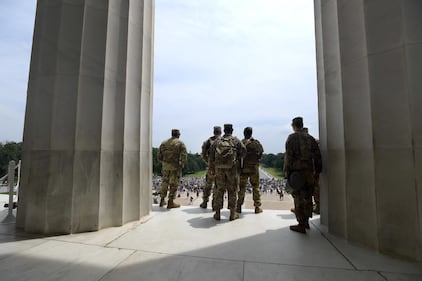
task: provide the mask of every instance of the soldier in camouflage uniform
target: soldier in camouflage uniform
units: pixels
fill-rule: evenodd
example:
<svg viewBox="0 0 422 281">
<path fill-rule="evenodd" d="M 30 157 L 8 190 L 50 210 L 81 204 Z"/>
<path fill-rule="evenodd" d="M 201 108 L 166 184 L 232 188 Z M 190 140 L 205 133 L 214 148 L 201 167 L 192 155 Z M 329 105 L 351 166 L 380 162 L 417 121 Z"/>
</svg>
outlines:
<svg viewBox="0 0 422 281">
<path fill-rule="evenodd" d="M 319 180 L 319 174 L 321 173 L 322 167 L 321 156 L 319 148 L 314 138 L 303 131 L 303 120 L 301 117 L 297 117 L 292 120 L 292 126 L 294 133 L 290 134 L 286 142 L 286 147 L 284 163 L 284 173 L 286 178 L 288 178 L 290 173 L 295 172 L 299 172 L 305 183 L 303 187 L 299 190 L 293 191 L 292 195 L 294 199 L 294 203 L 295 207 L 294 212 L 299 225 L 290 225 L 290 230 L 302 233 L 306 233 L 306 229 L 309 228 L 309 219 L 312 215 L 312 195 L 315 182 Z"/>
<path fill-rule="evenodd" d="M 162 162 L 162 178 L 160 207 L 162 207 L 166 204 L 165 200 L 168 191 L 168 187 L 170 187 L 168 198 L 167 209 L 180 207 L 180 204 L 175 203 L 174 200 L 176 196 L 177 189 L 179 185 L 181 176 L 182 170 L 187 159 L 187 152 L 185 144 L 179 139 L 180 135 L 180 131 L 177 129 L 172 129 L 171 133 L 172 137 L 166 141 L 162 142 L 159 148 L 157 156 L 158 160 Z"/>
<path fill-rule="evenodd" d="M 228 196 L 228 207 L 230 210 L 230 221 L 237 219 L 238 215 L 236 212 L 238 177 L 238 170 L 240 167 L 240 159 L 246 155 L 246 148 L 242 142 L 236 137 L 232 136 L 233 128 L 231 124 L 224 124 L 224 135 L 219 139 L 214 142 L 210 149 L 209 158 L 209 169 L 212 174 L 216 176 L 216 183 L 217 183 L 215 191 L 214 210 L 215 210 L 214 219 L 220 220 L 220 211 L 223 207 L 223 200 L 224 192 L 227 188 Z"/>
<path fill-rule="evenodd" d="M 320 214 L 320 189 L 319 180 L 317 181 L 315 181 L 315 185 L 314 187 L 312 196 L 314 200 L 313 211 L 314 213 L 319 214 Z M 309 134 L 308 129 L 309 128 L 304 127 L 303 130 L 305 133 Z M 318 145 L 319 145 L 319 141 L 317 140 L 315 140 Z"/>
<path fill-rule="evenodd" d="M 201 148 L 202 148 L 201 156 L 204 161 L 208 164 L 209 153 L 211 145 L 213 144 L 215 140 L 221 137 L 222 131 L 220 126 L 214 126 L 214 127 L 213 131 L 214 135 L 210 137 L 205 141 L 203 143 Z M 215 184 L 215 175 L 211 174 L 208 168 L 206 176 L 206 184 L 204 188 L 203 197 L 203 201 L 200 205 L 201 208 L 207 208 L 207 205 L 213 184 Z M 213 198 L 214 198 L 215 194 L 215 191 L 213 194 Z"/>
<path fill-rule="evenodd" d="M 263 148 L 260 142 L 256 139 L 252 138 L 252 128 L 247 126 L 244 130 L 244 138 L 242 142 L 245 146 L 247 150 L 246 156 L 241 160 L 241 164 L 240 177 L 238 197 L 237 204 L 237 213 L 241 213 L 241 206 L 243 205 L 246 191 L 246 187 L 248 179 L 249 179 L 253 189 L 253 198 L 255 209 L 255 213 L 257 214 L 262 212 L 259 185 L 259 160 L 261 159 L 263 152 Z"/>
</svg>

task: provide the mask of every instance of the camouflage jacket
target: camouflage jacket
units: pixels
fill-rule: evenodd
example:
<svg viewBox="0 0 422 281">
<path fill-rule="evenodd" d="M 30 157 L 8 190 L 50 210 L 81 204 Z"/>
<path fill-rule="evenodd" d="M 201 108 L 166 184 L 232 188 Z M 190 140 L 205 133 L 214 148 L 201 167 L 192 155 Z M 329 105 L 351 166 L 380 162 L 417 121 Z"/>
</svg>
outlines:
<svg viewBox="0 0 422 281">
<path fill-rule="evenodd" d="M 243 164 L 242 168 L 248 166 L 254 166 L 258 165 L 263 153 L 263 147 L 259 141 L 258 140 L 251 137 L 251 138 L 247 139 L 243 139 L 242 142 L 245 146 L 247 150 L 245 157 L 244 156 L 242 165 Z"/>
<path fill-rule="evenodd" d="M 304 171 L 312 173 L 321 173 L 322 167 L 321 154 L 317 143 L 314 138 L 310 135 L 306 133 L 302 132 L 296 132 L 289 135 L 285 145 L 284 168 L 284 172 L 288 174 L 292 171 Z"/>
<path fill-rule="evenodd" d="M 182 169 L 187 159 L 187 152 L 185 144 L 177 138 L 173 137 L 161 143 L 157 155 L 158 160 L 162 162 L 162 166 L 164 170 L 175 170 Z"/>
<path fill-rule="evenodd" d="M 204 161 L 208 164 L 208 161 L 210 149 L 212 145 L 215 141 L 215 140 L 219 138 L 219 136 L 211 136 L 205 141 L 203 143 L 201 147 L 201 156 Z"/>
</svg>

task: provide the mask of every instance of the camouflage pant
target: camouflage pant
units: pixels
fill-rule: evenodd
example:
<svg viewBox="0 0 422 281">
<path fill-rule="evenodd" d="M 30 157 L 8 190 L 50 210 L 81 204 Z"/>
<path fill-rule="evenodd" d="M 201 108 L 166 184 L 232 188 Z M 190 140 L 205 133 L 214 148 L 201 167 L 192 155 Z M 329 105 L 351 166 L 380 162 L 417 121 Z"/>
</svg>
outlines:
<svg viewBox="0 0 422 281">
<path fill-rule="evenodd" d="M 167 196 L 168 188 L 170 185 L 170 190 L 168 198 L 171 199 L 175 199 L 178 186 L 179 186 L 180 180 L 180 174 L 178 170 L 165 170 L 165 168 L 162 172 L 162 177 L 161 194 L 161 198 L 165 198 Z"/>
<path fill-rule="evenodd" d="M 303 224 L 308 223 L 309 218 L 312 217 L 313 206 L 312 201 L 312 197 L 314 186 L 314 181 L 312 173 L 308 172 L 304 172 L 305 179 L 306 185 L 305 183 L 305 188 L 299 191 L 292 192 L 293 200 L 294 198 L 295 212 L 296 218 L 299 224 Z"/>
<path fill-rule="evenodd" d="M 203 196 L 203 200 L 204 202 L 208 202 L 209 201 L 209 197 L 211 193 L 212 187 L 215 182 L 216 178 L 215 175 L 210 175 L 212 174 L 208 171 L 207 170 L 206 179 L 206 184 L 204 188 Z M 215 192 L 214 193 L 215 195 Z"/>
<path fill-rule="evenodd" d="M 215 210 L 219 210 L 223 208 L 224 197 L 224 191 L 227 190 L 228 194 L 228 209 L 236 209 L 237 193 L 238 180 L 237 177 L 237 171 L 236 166 L 232 168 L 216 168 L 216 179 L 215 198 L 213 206 Z"/>
<path fill-rule="evenodd" d="M 314 201 L 317 207 L 319 208 L 320 204 L 320 187 L 319 182 L 316 182 L 314 188 L 313 195 Z"/>
<path fill-rule="evenodd" d="M 240 176 L 239 188 L 237 204 L 239 206 L 243 205 L 246 191 L 246 187 L 248 179 L 249 179 L 253 189 L 253 196 L 254 206 L 256 207 L 260 207 L 261 205 L 260 193 L 259 186 L 259 168 L 257 164 L 256 166 L 252 167 L 244 168 L 241 173 Z"/>
</svg>

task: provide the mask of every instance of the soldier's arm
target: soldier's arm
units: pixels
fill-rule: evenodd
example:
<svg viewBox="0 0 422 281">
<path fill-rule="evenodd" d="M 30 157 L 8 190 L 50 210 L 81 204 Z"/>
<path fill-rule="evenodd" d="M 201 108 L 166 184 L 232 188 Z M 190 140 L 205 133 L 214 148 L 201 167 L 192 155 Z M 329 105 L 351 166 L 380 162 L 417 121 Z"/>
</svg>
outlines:
<svg viewBox="0 0 422 281">
<path fill-rule="evenodd" d="M 209 172 L 213 175 L 215 175 L 215 143 L 210 147 L 208 157 L 208 166 Z"/>
<path fill-rule="evenodd" d="M 209 146 L 209 140 L 207 140 L 203 142 L 201 148 L 201 158 L 206 162 L 208 162 L 208 153 L 207 153 L 209 149 L 208 144 Z"/>
<path fill-rule="evenodd" d="M 285 146 L 284 163 L 283 172 L 284 170 L 284 176 L 287 177 L 290 171 L 290 161 L 292 152 L 291 145 L 291 140 L 290 136 L 289 136 L 286 142 Z"/>
<path fill-rule="evenodd" d="M 313 137 L 312 147 L 312 151 L 314 163 L 314 167 L 315 173 L 319 175 L 321 173 L 322 169 L 322 159 L 319 147 L 317 143 Z"/>
<path fill-rule="evenodd" d="M 183 168 L 187 160 L 187 150 L 185 145 L 182 141 L 181 143 L 181 147 L 180 158 L 180 164 Z"/>
<path fill-rule="evenodd" d="M 256 141 L 258 145 L 258 149 L 257 153 L 258 155 L 258 159 L 261 159 L 262 156 L 264 151 L 262 144 L 257 140 Z"/>
<path fill-rule="evenodd" d="M 238 149 L 240 158 L 244 158 L 246 155 L 247 151 L 246 147 L 244 143 L 237 139 L 236 139 L 238 143 Z"/>
<path fill-rule="evenodd" d="M 160 161 L 162 161 L 162 155 L 161 150 L 162 146 L 160 144 L 160 146 L 157 153 L 157 159 Z"/>
</svg>

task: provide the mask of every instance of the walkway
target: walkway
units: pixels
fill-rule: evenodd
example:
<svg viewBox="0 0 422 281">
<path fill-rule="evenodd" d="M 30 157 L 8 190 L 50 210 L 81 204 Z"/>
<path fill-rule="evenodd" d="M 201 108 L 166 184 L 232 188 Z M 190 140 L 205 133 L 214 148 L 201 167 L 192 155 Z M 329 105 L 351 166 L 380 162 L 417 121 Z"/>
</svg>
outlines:
<svg viewBox="0 0 422 281">
<path fill-rule="evenodd" d="M 252 209 L 244 210 L 240 219 L 229 222 L 227 209 L 222 211 L 222 221 L 215 221 L 212 217 L 213 213 L 210 208 L 205 210 L 194 206 L 183 206 L 178 209 L 167 210 L 154 205 L 151 215 L 143 221 L 129 224 L 122 227 L 109 228 L 97 232 L 58 236 L 43 238 L 16 232 L 13 223 L 0 223 L 0 280 L 41 280 L 79 280 L 83 281 L 128 280 L 180 280 L 203 281 L 211 280 L 228 281 L 269 281 L 312 280 L 337 281 L 341 280 L 368 281 L 418 281 L 422 280 L 422 264 L 407 262 L 396 260 L 350 244 L 342 240 L 329 235 L 316 217 L 312 222 L 310 231 L 305 235 L 289 231 L 288 226 L 295 223 L 294 215 L 287 210 L 266 210 L 261 214 L 255 215 Z M 6 210 L 0 213 L 0 222 L 4 217 Z"/>
</svg>

